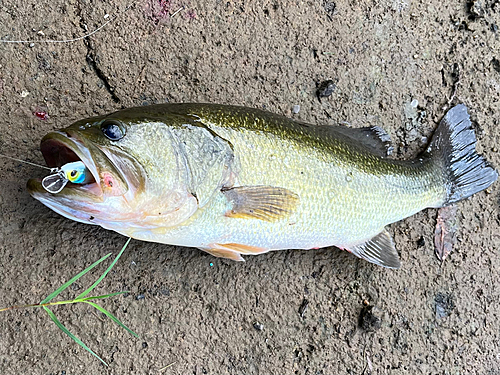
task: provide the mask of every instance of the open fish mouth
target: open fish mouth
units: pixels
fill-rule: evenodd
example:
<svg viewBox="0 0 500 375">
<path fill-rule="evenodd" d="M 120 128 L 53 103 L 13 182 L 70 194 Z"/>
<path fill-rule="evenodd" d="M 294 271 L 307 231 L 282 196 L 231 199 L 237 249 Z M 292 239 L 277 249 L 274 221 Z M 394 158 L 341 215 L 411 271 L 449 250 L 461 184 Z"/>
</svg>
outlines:
<svg viewBox="0 0 500 375">
<path fill-rule="evenodd" d="M 32 195 L 46 194 L 63 196 L 68 195 L 75 197 L 80 196 L 84 197 L 93 196 L 93 198 L 102 198 L 103 192 L 100 182 L 99 172 L 88 148 L 79 139 L 69 132 L 56 131 L 48 134 L 42 139 L 40 149 L 48 167 L 58 169 L 66 164 L 79 161 L 82 162 L 90 173 L 85 184 L 75 184 L 70 182 L 62 189 L 60 193 L 53 194 L 45 190 L 40 179 L 30 179 L 27 184 L 28 190 Z"/>
</svg>

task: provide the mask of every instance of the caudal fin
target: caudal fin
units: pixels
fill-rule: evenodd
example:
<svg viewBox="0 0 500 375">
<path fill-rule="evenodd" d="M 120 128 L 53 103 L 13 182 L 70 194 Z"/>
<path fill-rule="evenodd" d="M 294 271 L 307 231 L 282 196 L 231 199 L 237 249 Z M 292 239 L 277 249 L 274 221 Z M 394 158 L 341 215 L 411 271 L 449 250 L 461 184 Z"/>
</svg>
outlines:
<svg viewBox="0 0 500 375">
<path fill-rule="evenodd" d="M 444 206 L 459 201 L 487 188 L 497 179 L 498 174 L 495 170 L 483 157 L 476 153 L 475 147 L 476 143 L 475 133 L 471 125 L 470 118 L 465 105 L 459 104 L 448 111 L 438 127 L 426 152 L 434 158 L 439 158 L 442 164 L 448 195 L 445 201 Z"/>
</svg>

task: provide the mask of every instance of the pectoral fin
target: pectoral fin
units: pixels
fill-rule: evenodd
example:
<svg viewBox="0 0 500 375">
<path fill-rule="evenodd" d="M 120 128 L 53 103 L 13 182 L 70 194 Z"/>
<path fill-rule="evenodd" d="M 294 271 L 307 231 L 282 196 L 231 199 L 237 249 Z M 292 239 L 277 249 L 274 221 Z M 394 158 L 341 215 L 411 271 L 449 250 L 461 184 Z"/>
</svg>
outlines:
<svg viewBox="0 0 500 375">
<path fill-rule="evenodd" d="M 298 204 L 299 200 L 298 195 L 287 189 L 278 187 L 266 186 L 244 186 L 223 190 L 223 193 L 232 205 L 232 209 L 226 212 L 225 216 L 233 218 L 258 219 L 271 222 L 276 221 L 288 216 L 294 212 Z"/>
<path fill-rule="evenodd" d="M 351 247 L 344 248 L 358 257 L 366 260 L 372 263 L 386 267 L 395 269 L 400 268 L 401 264 L 391 235 L 385 230 L 371 239 L 361 244 Z"/>
<path fill-rule="evenodd" d="M 267 252 L 270 250 L 265 248 L 258 247 L 240 244 L 234 243 L 228 243 L 226 244 L 212 244 L 205 248 L 199 248 L 202 250 L 216 257 L 231 259 L 237 261 L 244 261 L 240 254 L 250 254 L 255 255 Z"/>
</svg>

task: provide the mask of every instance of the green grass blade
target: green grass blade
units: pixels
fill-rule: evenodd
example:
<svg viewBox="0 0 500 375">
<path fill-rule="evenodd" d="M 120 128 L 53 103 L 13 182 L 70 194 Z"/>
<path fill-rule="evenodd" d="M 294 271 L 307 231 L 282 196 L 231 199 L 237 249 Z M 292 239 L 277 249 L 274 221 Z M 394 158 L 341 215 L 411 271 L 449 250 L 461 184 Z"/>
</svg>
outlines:
<svg viewBox="0 0 500 375">
<path fill-rule="evenodd" d="M 53 321 L 57 326 L 59 328 L 65 333 L 73 340 L 79 345 L 90 353 L 98 359 L 105 365 L 108 366 L 108 364 L 95 353 L 88 347 L 79 339 L 75 336 L 59 321 L 55 315 L 48 307 L 44 306 L 43 307 Z"/>
<path fill-rule="evenodd" d="M 111 264 L 106 270 L 89 288 L 79 295 L 76 299 L 80 299 L 86 296 L 87 295 L 100 283 L 113 267 L 116 263 L 127 247 L 129 243 L 132 239 L 130 237 L 122 248 L 118 255 Z"/>
<path fill-rule="evenodd" d="M 109 318 L 117 324 L 126 330 L 131 334 L 136 337 L 139 338 L 139 336 L 134 332 L 117 319 L 116 317 L 99 305 L 95 303 L 88 301 L 84 302 L 92 306 L 98 310 L 103 313 Z"/>
<path fill-rule="evenodd" d="M 109 253 L 78 274 L 61 286 L 56 290 L 39 303 L 42 304 L 47 303 L 49 302 L 63 291 L 74 282 L 99 264 L 106 259 L 112 254 L 110 253 Z"/>
<path fill-rule="evenodd" d="M 89 300 L 98 299 L 102 299 L 111 297 L 122 294 L 129 293 L 129 291 L 119 291 L 121 292 L 117 292 L 109 294 L 97 296 L 86 297 L 81 299 L 76 299 L 72 301 L 80 302 L 84 302 Z"/>
<path fill-rule="evenodd" d="M 117 292 L 105 295 L 86 297 L 86 298 L 70 300 L 51 302 L 46 303 L 42 305 L 42 304 L 31 305 L 19 306 L 20 307 L 36 307 L 47 306 L 64 305 L 69 304 L 82 303 L 88 300 L 98 299 L 102 299 L 111 297 L 122 294 L 129 293 L 128 291 L 119 291 L 121 292 Z M 19 307 L 17 306 L 13 306 L 17 308 Z M 5 310 L 7 309 L 2 309 Z"/>
</svg>

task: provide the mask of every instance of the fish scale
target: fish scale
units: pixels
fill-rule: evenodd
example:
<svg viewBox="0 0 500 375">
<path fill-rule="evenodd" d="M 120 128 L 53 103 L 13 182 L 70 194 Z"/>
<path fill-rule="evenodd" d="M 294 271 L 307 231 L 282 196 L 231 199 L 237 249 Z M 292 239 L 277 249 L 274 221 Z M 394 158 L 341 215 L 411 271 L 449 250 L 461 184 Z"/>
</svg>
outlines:
<svg viewBox="0 0 500 375">
<path fill-rule="evenodd" d="M 409 216 L 425 207 L 440 205 L 444 198 L 444 189 L 442 179 L 437 170 L 434 177 L 431 166 L 424 163 L 398 162 L 366 155 L 360 163 L 371 164 L 371 173 L 367 173 L 357 167 L 357 163 L 362 156 L 359 151 L 343 148 L 319 149 L 315 146 L 309 147 L 307 140 L 292 140 L 283 147 L 283 138 L 278 135 L 260 130 L 239 132 L 224 124 L 232 124 L 222 116 L 221 118 L 208 118 L 203 121 L 215 132 L 232 144 L 241 164 L 241 170 L 238 175 L 238 184 L 243 185 L 270 185 L 284 187 L 298 193 L 302 198 L 297 212 L 288 219 L 296 223 L 293 228 L 288 228 L 282 223 L 277 224 L 279 233 L 289 241 L 287 248 L 292 244 L 300 248 L 316 246 L 312 243 L 307 244 L 303 232 L 314 232 L 314 240 L 319 244 L 335 241 L 348 245 L 367 239 L 379 232 L 383 226 Z M 234 226 L 236 232 L 242 224 L 228 220 L 222 226 Z M 350 164 L 345 161 L 345 154 L 352 156 L 357 153 Z M 408 194 L 409 189 L 414 187 L 416 194 Z M 288 166 L 283 162 L 287 158 L 292 159 Z M 380 207 L 380 201 L 388 202 L 384 207 Z M 347 181 L 348 174 L 352 176 L 352 181 Z M 336 158 L 337 153 L 343 152 L 340 158 Z M 399 186 L 391 186 L 395 181 Z M 379 170 L 383 171 L 375 174 Z"/>
</svg>

